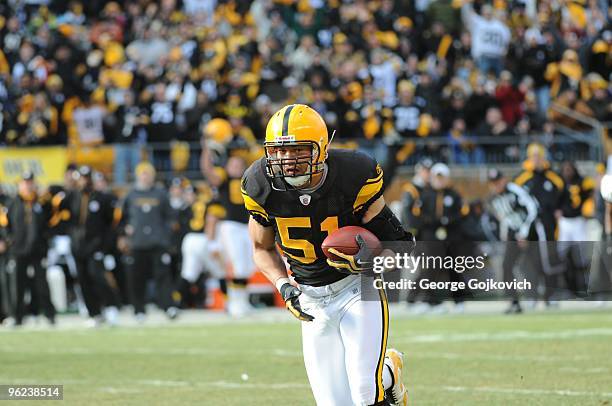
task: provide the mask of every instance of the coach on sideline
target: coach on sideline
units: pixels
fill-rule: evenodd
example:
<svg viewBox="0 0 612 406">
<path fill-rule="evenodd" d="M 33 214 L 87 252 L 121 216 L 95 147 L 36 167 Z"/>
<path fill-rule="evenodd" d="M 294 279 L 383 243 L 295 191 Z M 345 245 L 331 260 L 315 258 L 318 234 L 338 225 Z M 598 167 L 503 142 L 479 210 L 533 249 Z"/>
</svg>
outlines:
<svg viewBox="0 0 612 406">
<path fill-rule="evenodd" d="M 144 321 L 145 315 L 145 296 L 147 281 L 152 269 L 152 275 L 155 281 L 157 305 L 164 310 L 170 319 L 174 319 L 178 315 L 178 310 L 172 299 L 172 282 L 170 266 L 171 258 L 168 250 L 170 242 L 172 215 L 166 190 L 160 187 L 155 186 L 155 168 L 148 162 L 142 162 L 135 169 L 136 181 L 135 186 L 128 192 L 123 203 L 120 215 L 120 227 L 122 234 L 118 241 L 118 247 L 120 251 L 131 256 L 132 267 L 128 272 L 128 283 L 131 293 L 136 318 L 140 322 Z"/>
</svg>

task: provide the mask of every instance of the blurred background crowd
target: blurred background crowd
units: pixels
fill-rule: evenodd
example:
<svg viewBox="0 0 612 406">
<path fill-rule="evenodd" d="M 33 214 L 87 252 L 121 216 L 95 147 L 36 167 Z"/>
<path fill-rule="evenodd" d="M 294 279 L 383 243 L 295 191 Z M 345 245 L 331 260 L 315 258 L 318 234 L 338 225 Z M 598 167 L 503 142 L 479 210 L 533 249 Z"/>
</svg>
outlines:
<svg viewBox="0 0 612 406">
<path fill-rule="evenodd" d="M 309 0 L 153 0 L 109 1 L 9 0 L 0 2 L 0 150 L 3 174 L 14 173 L 11 196 L 0 195 L 0 319 L 10 313 L 18 325 L 28 313 L 43 313 L 54 322 L 56 309 L 81 311 L 94 324 L 116 320 L 117 308 L 132 303 L 137 319 L 144 320 L 146 301 L 156 302 L 172 320 L 180 307 L 222 308 L 226 292 L 229 313 L 240 316 L 251 310 L 254 292 L 263 292 L 271 305 L 273 288 L 254 275 L 225 274 L 232 244 L 216 243 L 202 250 L 202 235 L 214 243 L 216 223 L 248 221 L 241 203 L 232 194 L 246 166 L 262 155 L 261 143 L 269 117 L 283 104 L 306 103 L 318 111 L 335 134 L 333 147 L 358 148 L 375 157 L 385 169 L 388 202 L 419 240 L 440 243 L 429 255 L 459 255 L 479 249 L 469 241 L 511 241 L 517 250 L 498 253 L 498 271 L 510 279 L 516 266 L 523 268 L 540 289 L 530 299 L 552 304 L 558 299 L 586 296 L 592 262 L 582 260 L 594 247 L 550 247 L 545 262 L 525 262 L 519 258 L 542 258 L 541 247 L 526 242 L 569 240 L 580 242 L 610 238 L 612 231 L 604 229 L 605 205 L 598 192 L 604 157 L 610 153 L 612 38 L 610 6 L 606 0 L 377 0 L 373 1 Z M 57 147 L 70 152 L 65 166 L 49 162 L 33 165 L 34 158 L 15 158 L 37 146 L 36 158 Z M 612 286 L 601 251 L 591 256 L 603 278 L 595 283 L 608 293 Z M 416 293 L 407 299 L 438 310 L 442 299 Z M 513 300 L 509 312 L 521 312 L 516 292 L 505 292 Z M 40 181 L 53 166 L 60 172 L 53 181 Z M 465 251 L 447 251 L 456 241 L 466 241 Z M 458 306 L 470 295 L 462 292 L 453 296 Z M 564 263 L 562 268 L 549 272 L 542 269 Z"/>
<path fill-rule="evenodd" d="M 281 105 L 294 102 L 308 103 L 323 115 L 339 141 L 345 140 L 375 155 L 381 163 L 414 163 L 424 154 L 455 163 L 518 162 L 522 157 L 516 146 L 520 139 L 537 133 L 547 136 L 546 143 L 559 160 L 588 149 L 589 139 L 576 137 L 572 144 L 554 142 L 556 134 L 592 129 L 592 119 L 605 123 L 611 120 L 609 77 L 612 63 L 612 36 L 608 3 L 600 0 L 497 0 L 490 3 L 455 0 L 383 0 L 371 1 L 261 0 L 239 2 L 231 0 L 95 1 L 10 0 L 0 5 L 0 105 L 0 144 L 14 146 L 57 144 L 79 146 L 114 144 L 115 178 L 121 184 L 146 144 L 159 170 L 193 168 L 197 160 L 180 163 L 189 142 L 198 142 L 203 124 L 216 116 L 230 120 L 234 135 L 253 145 L 261 137 L 269 115 Z"/>
</svg>

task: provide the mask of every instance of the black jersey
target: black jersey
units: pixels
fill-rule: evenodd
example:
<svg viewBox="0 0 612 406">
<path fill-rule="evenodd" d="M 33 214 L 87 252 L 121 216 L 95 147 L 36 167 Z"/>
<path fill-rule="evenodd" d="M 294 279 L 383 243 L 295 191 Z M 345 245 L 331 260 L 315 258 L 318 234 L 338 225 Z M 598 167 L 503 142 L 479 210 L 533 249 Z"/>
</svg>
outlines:
<svg viewBox="0 0 612 406">
<path fill-rule="evenodd" d="M 341 150 L 330 150 L 327 162 L 328 167 L 326 177 L 322 185 L 310 194 L 305 194 L 297 190 L 279 191 L 272 189 L 270 181 L 265 172 L 265 157 L 252 164 L 243 177 L 242 191 L 247 209 L 253 218 L 265 227 L 275 227 L 276 240 L 286 257 L 297 282 L 304 285 L 321 286 L 330 284 L 344 278 L 345 274 L 328 265 L 321 249 L 322 242 L 330 233 L 341 227 L 352 225 L 362 226 L 362 216 L 371 204 L 383 194 L 383 171 L 372 158 L 360 152 Z"/>
<path fill-rule="evenodd" d="M 196 200 L 189 208 L 184 217 L 187 219 L 186 226 L 187 232 L 204 232 L 206 225 L 206 218 L 209 214 L 222 219 L 226 217 L 226 211 L 222 205 L 216 200 L 202 194 Z"/>
<path fill-rule="evenodd" d="M 70 212 L 65 206 L 65 202 L 67 197 L 71 192 L 60 186 L 50 186 L 49 191 L 52 196 L 51 201 L 52 216 L 49 220 L 50 233 L 52 236 L 59 235 L 69 235 L 70 231 Z"/>
<path fill-rule="evenodd" d="M 226 172 L 220 168 L 216 168 L 220 173 L 224 181 L 217 187 L 217 198 L 218 202 L 225 210 L 225 216 L 224 220 L 228 220 L 248 224 L 249 215 L 245 207 L 243 197 L 241 191 L 241 179 L 228 177 Z"/>
<path fill-rule="evenodd" d="M 561 207 L 563 217 L 570 218 L 574 218 L 582 216 L 589 217 L 593 215 L 593 209 L 594 205 L 593 200 L 593 194 L 595 183 L 592 178 L 588 177 L 583 178 L 580 176 L 576 176 L 573 180 L 565 184 L 565 193 Z"/>
</svg>

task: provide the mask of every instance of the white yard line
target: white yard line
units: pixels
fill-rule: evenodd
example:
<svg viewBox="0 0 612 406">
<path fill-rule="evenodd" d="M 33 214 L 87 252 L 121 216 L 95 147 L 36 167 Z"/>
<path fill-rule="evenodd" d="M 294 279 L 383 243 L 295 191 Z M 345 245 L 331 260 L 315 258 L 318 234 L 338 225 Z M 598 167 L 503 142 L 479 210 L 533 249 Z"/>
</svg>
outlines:
<svg viewBox="0 0 612 406">
<path fill-rule="evenodd" d="M 98 389 L 99 392 L 111 394 L 131 394 L 142 393 L 145 391 L 137 389 L 133 388 L 123 388 L 111 386 L 106 386 Z"/>
<path fill-rule="evenodd" d="M 571 339 L 583 337 L 612 336 L 612 328 L 590 328 L 586 329 L 557 330 L 549 331 L 525 331 L 521 330 L 498 332 L 453 333 L 447 333 L 415 335 L 396 336 L 392 341 L 403 343 L 424 343 L 447 342 L 484 341 L 502 341 L 525 340 L 542 340 Z"/>
<path fill-rule="evenodd" d="M 558 390 L 538 389 L 534 388 L 530 389 L 516 388 L 479 387 L 454 386 L 418 386 L 417 389 L 422 389 L 436 391 L 442 390 L 450 392 L 481 392 L 506 394 L 529 395 L 552 395 L 578 397 L 601 397 L 612 398 L 612 392 L 579 391 L 573 390 Z"/>
<path fill-rule="evenodd" d="M 171 380 L 149 379 L 108 381 L 81 379 L 56 379 L 55 382 L 60 385 L 92 385 L 101 384 L 99 390 L 105 392 L 123 393 L 134 392 L 142 392 L 142 390 L 125 388 L 126 387 L 143 386 L 168 387 L 215 387 L 227 389 L 271 389 L 280 390 L 302 388 L 311 388 L 307 383 L 290 382 L 276 383 L 248 382 L 239 380 L 235 381 L 224 380 L 210 381 L 193 381 Z M 34 379 L 9 378 L 0 376 L 0 381 L 4 384 L 48 384 L 48 382 Z"/>
<path fill-rule="evenodd" d="M 569 355 L 565 356 L 540 356 L 536 355 L 532 356 L 512 355 L 490 354 L 470 354 L 446 352 L 438 352 L 406 351 L 404 358 L 409 361 L 412 358 L 438 359 L 457 360 L 461 359 L 470 360 L 478 360 L 511 362 L 515 361 L 526 362 L 561 362 L 565 363 L 575 361 L 581 361 L 590 360 L 595 361 L 600 359 L 596 357 L 574 356 Z M 576 368 L 576 372 L 578 372 L 579 368 Z"/>
</svg>

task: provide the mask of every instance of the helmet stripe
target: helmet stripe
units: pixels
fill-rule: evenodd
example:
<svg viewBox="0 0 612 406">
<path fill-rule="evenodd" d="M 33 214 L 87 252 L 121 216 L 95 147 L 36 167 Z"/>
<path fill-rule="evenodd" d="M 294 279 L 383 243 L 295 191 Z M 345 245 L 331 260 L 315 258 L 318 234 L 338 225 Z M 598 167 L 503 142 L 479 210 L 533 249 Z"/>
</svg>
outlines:
<svg viewBox="0 0 612 406">
<path fill-rule="evenodd" d="M 288 135 L 289 118 L 292 110 L 295 106 L 294 104 L 287 106 L 286 110 L 285 110 L 283 118 L 282 135 L 284 137 Z"/>
</svg>

